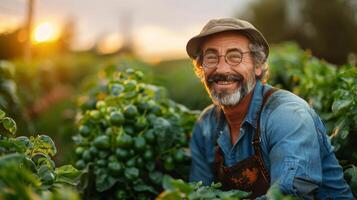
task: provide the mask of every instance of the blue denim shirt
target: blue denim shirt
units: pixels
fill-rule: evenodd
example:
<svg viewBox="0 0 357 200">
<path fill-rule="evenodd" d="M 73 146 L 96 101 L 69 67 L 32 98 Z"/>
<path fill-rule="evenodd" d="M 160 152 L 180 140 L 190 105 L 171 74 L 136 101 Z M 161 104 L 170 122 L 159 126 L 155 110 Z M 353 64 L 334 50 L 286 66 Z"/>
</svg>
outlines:
<svg viewBox="0 0 357 200">
<path fill-rule="evenodd" d="M 303 99 L 285 90 L 279 90 L 272 95 L 268 100 L 261 114 L 260 128 L 261 134 L 261 146 L 263 158 L 266 167 L 270 173 L 271 179 L 271 185 L 277 185 L 283 193 L 299 196 L 309 199 L 308 194 L 315 190 L 315 195 L 321 199 L 353 199 L 351 191 L 343 176 L 343 171 L 336 158 L 331 145 L 322 121 Z M 257 125 L 256 122 L 263 95 L 272 86 L 257 81 L 247 115 L 244 120 L 240 129 L 240 135 L 236 143 L 232 146 L 230 137 L 228 123 L 224 121 L 223 130 L 216 132 L 218 120 L 216 113 L 217 106 L 211 105 L 204 110 L 195 125 L 190 143 L 190 147 L 192 156 L 192 164 L 190 174 L 190 181 L 201 181 L 206 185 L 211 184 L 214 180 L 212 168 L 214 160 L 214 152 L 215 138 L 218 138 L 217 143 L 223 151 L 225 166 L 231 166 L 240 161 L 254 154 L 254 150 L 251 144 Z"/>
</svg>

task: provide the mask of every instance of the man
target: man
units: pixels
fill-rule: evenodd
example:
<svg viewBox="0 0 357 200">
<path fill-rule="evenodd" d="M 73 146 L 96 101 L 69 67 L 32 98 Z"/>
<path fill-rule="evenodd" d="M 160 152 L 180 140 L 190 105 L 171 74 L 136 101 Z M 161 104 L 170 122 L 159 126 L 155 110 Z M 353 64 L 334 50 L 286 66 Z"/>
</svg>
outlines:
<svg viewBox="0 0 357 200">
<path fill-rule="evenodd" d="M 207 23 L 199 34 L 188 41 L 186 48 L 188 55 L 193 59 L 197 76 L 201 79 L 208 93 L 214 104 L 205 109 L 195 125 L 190 145 L 192 156 L 192 163 L 190 175 L 190 181 L 202 181 L 206 185 L 216 182 L 221 182 L 224 190 L 237 189 L 253 192 L 250 198 L 262 197 L 271 185 L 277 185 L 283 193 L 306 198 L 329 199 L 353 199 L 351 191 L 343 178 L 343 171 L 334 155 L 333 150 L 323 124 L 317 115 L 304 100 L 287 91 L 278 90 L 263 82 L 267 72 L 266 60 L 269 54 L 269 46 L 261 33 L 252 25 L 246 21 L 230 18 L 212 20 Z"/>
</svg>

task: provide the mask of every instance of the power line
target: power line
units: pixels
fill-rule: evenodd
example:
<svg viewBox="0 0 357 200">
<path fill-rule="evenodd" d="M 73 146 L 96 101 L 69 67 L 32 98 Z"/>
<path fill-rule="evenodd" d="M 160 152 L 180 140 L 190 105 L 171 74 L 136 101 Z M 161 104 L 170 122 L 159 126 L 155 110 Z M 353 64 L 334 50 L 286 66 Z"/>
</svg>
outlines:
<svg viewBox="0 0 357 200">
<path fill-rule="evenodd" d="M 25 43 L 24 53 L 25 57 L 25 60 L 28 61 L 31 59 L 32 53 L 32 49 L 31 51 L 32 45 L 31 47 L 30 37 L 32 30 L 33 21 L 34 9 L 35 0 L 28 0 L 26 18 L 26 31 L 27 35 Z"/>
</svg>

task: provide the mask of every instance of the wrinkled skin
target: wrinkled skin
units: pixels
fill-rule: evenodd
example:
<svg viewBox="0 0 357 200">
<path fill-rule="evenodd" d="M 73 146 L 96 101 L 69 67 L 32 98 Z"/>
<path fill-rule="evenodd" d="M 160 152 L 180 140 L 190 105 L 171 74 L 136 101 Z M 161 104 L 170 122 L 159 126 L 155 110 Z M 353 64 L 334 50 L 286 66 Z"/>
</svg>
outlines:
<svg viewBox="0 0 357 200">
<path fill-rule="evenodd" d="M 224 56 L 221 56 L 217 67 L 212 69 L 203 68 L 204 72 L 203 82 L 205 85 L 206 89 L 214 103 L 224 106 L 232 106 L 238 103 L 254 88 L 256 81 L 255 76 L 259 76 L 262 72 L 261 67 L 255 67 L 250 54 L 243 54 L 242 62 L 236 66 L 231 66 L 225 62 Z M 214 50 L 220 55 L 225 55 L 227 51 L 233 48 L 237 48 L 243 52 L 249 51 L 249 39 L 245 36 L 236 32 L 224 32 L 216 34 L 206 38 L 201 47 L 203 54 L 208 50 Z"/>
</svg>

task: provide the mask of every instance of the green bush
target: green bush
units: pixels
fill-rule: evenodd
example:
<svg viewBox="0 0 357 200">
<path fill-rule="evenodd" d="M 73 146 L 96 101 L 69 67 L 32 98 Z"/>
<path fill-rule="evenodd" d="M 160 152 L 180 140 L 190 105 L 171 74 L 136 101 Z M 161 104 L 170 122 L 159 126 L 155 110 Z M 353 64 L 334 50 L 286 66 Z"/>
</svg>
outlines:
<svg viewBox="0 0 357 200">
<path fill-rule="evenodd" d="M 76 186 L 78 179 L 79 171 L 74 168 L 70 165 L 67 165 L 57 168 L 52 158 L 57 152 L 55 145 L 51 138 L 45 135 L 41 135 L 28 137 L 24 136 L 15 137 L 17 127 L 15 121 L 11 118 L 6 116 L 5 112 L 0 109 L 0 195 L 0 199 L 35 199 L 39 198 L 46 199 L 58 198 L 63 199 L 70 199 L 72 200 L 79 199 L 79 196 L 68 187 L 71 186 Z M 59 190 L 63 190 L 68 192 L 67 195 L 60 196 Z"/>
<path fill-rule="evenodd" d="M 186 155 L 188 145 L 187 141 L 198 113 L 190 111 L 182 105 L 176 103 L 167 98 L 164 88 L 145 83 L 142 79 L 144 75 L 141 71 L 136 71 L 131 68 L 120 72 L 106 69 L 106 75 L 99 80 L 99 84 L 91 88 L 86 95 L 80 97 L 79 102 L 80 109 L 78 127 L 79 134 L 74 138 L 77 146 L 75 151 L 78 157 L 76 164 L 79 169 L 84 169 L 82 176 L 82 190 L 86 199 L 152 199 L 161 191 L 162 176 L 169 173 L 173 176 L 187 179 L 189 159 Z"/>
</svg>

